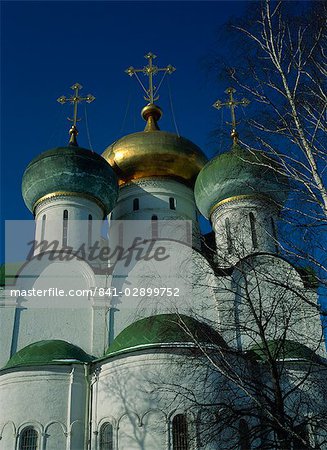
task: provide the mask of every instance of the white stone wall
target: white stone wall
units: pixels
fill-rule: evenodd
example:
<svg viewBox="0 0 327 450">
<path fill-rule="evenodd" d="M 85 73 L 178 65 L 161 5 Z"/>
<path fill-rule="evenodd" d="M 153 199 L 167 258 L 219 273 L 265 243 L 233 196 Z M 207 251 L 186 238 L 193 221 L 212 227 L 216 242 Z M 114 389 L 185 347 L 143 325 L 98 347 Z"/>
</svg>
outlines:
<svg viewBox="0 0 327 450">
<path fill-rule="evenodd" d="M 10 369 L 0 377 L 0 431 L 1 435 L 0 450 L 18 450 L 20 435 L 25 426 L 32 426 L 39 432 L 39 448 L 49 450 L 80 450 L 84 448 L 84 441 L 86 406 L 86 394 L 87 390 L 83 365 L 69 365 L 67 366 L 47 366 L 36 369 L 26 367 L 16 370 Z"/>
<path fill-rule="evenodd" d="M 317 448 L 323 450 L 327 449 L 327 436 L 325 419 L 326 415 L 327 393 L 327 387 L 326 383 L 327 373 L 327 368 L 325 364 L 318 364 L 302 359 L 290 358 L 280 363 L 280 367 L 281 379 L 278 381 L 283 388 L 283 401 L 285 410 L 289 418 L 291 418 L 294 426 L 299 426 L 305 422 L 311 448 Z M 262 369 L 262 385 L 272 387 L 271 374 Z M 273 442 L 273 436 L 270 436 Z M 292 391 L 291 395 L 287 394 Z"/>
<path fill-rule="evenodd" d="M 49 263 L 48 258 L 34 259 L 28 263 L 22 271 L 13 289 L 47 289 L 51 287 L 67 291 L 71 289 L 78 291 L 87 290 L 93 291 L 97 288 L 107 289 L 113 286 L 118 292 L 127 289 L 150 287 L 179 287 L 179 297 L 165 295 L 159 297 L 139 295 L 111 297 L 98 295 L 78 297 L 57 297 L 53 295 L 42 297 L 6 297 L 1 304 L 3 312 L 0 317 L 5 335 L 0 350 L 1 367 L 7 362 L 11 354 L 32 343 L 41 340 L 62 339 L 81 347 L 87 352 L 96 356 L 102 356 L 111 342 L 122 330 L 135 321 L 155 314 L 174 313 L 186 314 L 207 322 L 217 329 L 221 326 L 216 291 L 218 282 L 212 269 L 204 257 L 196 251 L 188 248 L 184 255 L 185 246 L 174 242 L 169 252 L 171 256 L 168 262 L 164 261 L 164 270 L 150 261 L 132 261 L 127 268 L 123 262 L 114 269 L 113 277 L 104 274 L 96 275 L 91 267 L 86 262 L 74 260 L 68 262 L 57 260 Z"/>
<path fill-rule="evenodd" d="M 1 295 L 0 300 L 0 328 L 1 332 L 0 359 L 0 368 L 2 368 L 7 362 L 11 356 L 11 352 L 13 332 L 15 320 L 16 298 L 11 298 L 8 289 L 4 289 L 0 291 Z"/>
<path fill-rule="evenodd" d="M 206 450 L 217 450 L 217 436 L 212 436 L 212 429 L 200 430 L 195 420 L 199 415 L 201 407 L 197 406 L 188 393 L 190 389 L 199 403 L 214 403 L 219 392 L 213 387 L 218 378 L 217 373 L 211 372 L 208 366 L 196 360 L 191 356 L 186 356 L 175 348 L 164 352 L 152 351 L 141 351 L 124 356 L 113 358 L 103 364 L 98 373 L 93 384 L 92 427 L 92 450 L 97 450 L 99 443 L 99 434 L 102 424 L 109 421 L 113 426 L 113 432 L 115 447 L 120 450 L 170 450 L 172 446 L 171 423 L 175 414 L 181 413 L 187 415 L 190 450 L 195 450 L 199 448 Z"/>
<path fill-rule="evenodd" d="M 66 209 L 68 213 L 67 228 L 67 245 L 77 249 L 83 244 L 87 247 L 91 244 L 89 241 L 89 215 L 92 215 L 92 242 L 100 239 L 101 233 L 101 222 L 103 218 L 103 211 L 95 202 L 81 197 L 73 196 L 58 196 L 41 202 L 36 209 L 35 216 L 36 226 L 35 239 L 38 241 L 46 240 L 50 242 L 57 240 L 61 249 L 63 245 L 64 213 Z M 41 250 L 38 249 L 36 253 Z"/>
<path fill-rule="evenodd" d="M 215 233 L 218 259 L 218 265 L 221 267 L 230 267 L 236 264 L 239 260 L 252 253 L 261 252 L 276 253 L 277 243 L 274 227 L 272 223 L 276 224 L 277 216 L 277 208 L 273 204 L 258 198 L 245 198 L 243 199 L 237 199 L 224 203 L 220 206 L 212 213 L 211 218 L 213 229 Z"/>
<path fill-rule="evenodd" d="M 11 355 L 27 345 L 40 340 L 62 339 L 82 348 L 87 352 L 98 356 L 102 356 L 108 345 L 107 308 L 99 308 L 97 299 L 89 294 L 102 282 L 108 281 L 104 275 L 96 277 L 92 269 L 86 262 L 77 260 L 49 262 L 47 258 L 39 260 L 34 259 L 28 263 L 22 271 L 16 283 L 12 288 L 21 291 L 35 289 L 45 290 L 49 288 L 62 289 L 66 296 L 71 289 L 73 296 L 60 297 L 53 294 L 39 297 L 35 296 L 28 297 L 21 296 L 11 297 L 7 288 L 7 295 L 0 304 L 1 310 L 0 320 L 1 326 L 2 344 L 0 348 L 0 356 L 1 368 L 6 363 Z M 84 291 L 84 295 L 79 295 Z"/>
<path fill-rule="evenodd" d="M 183 220 L 192 221 L 193 245 L 199 245 L 199 226 L 197 220 L 197 209 L 195 203 L 193 190 L 181 183 L 170 179 L 150 178 L 148 179 L 136 180 L 120 189 L 117 203 L 110 216 L 111 220 L 150 220 L 154 215 L 160 220 Z M 137 199 L 139 204 L 139 209 L 134 210 L 134 200 Z M 170 198 L 173 203 L 175 209 L 171 209 Z M 185 230 L 186 235 L 189 230 Z"/>
<path fill-rule="evenodd" d="M 232 276 L 235 294 L 234 312 L 236 324 L 237 344 L 238 348 L 244 350 L 262 342 L 262 332 L 267 340 L 285 339 L 295 341 L 305 345 L 321 355 L 326 357 L 322 326 L 317 305 L 317 296 L 316 292 L 305 287 L 299 274 L 293 266 L 281 258 L 270 255 L 258 255 L 243 261 L 235 269 Z"/>
<path fill-rule="evenodd" d="M 194 197 L 192 189 L 181 183 L 170 179 L 151 178 L 147 179 L 137 180 L 128 184 L 120 189 L 117 203 L 112 213 L 111 218 L 115 220 L 129 218 L 132 213 L 135 215 L 135 220 L 150 220 L 152 214 L 159 214 L 159 219 L 173 218 L 177 216 L 182 216 L 187 220 L 196 220 L 196 209 Z M 133 202 L 134 198 L 139 198 L 139 210 L 133 211 Z M 171 210 L 169 199 L 170 197 L 175 199 L 175 210 Z"/>
<path fill-rule="evenodd" d="M 170 257 L 164 262 L 147 261 L 132 261 L 128 267 L 124 267 L 124 263 L 118 264 L 113 273 L 112 286 L 119 292 L 131 291 L 136 290 L 136 295 L 122 295 L 111 298 L 112 319 L 109 323 L 109 332 L 111 340 L 130 324 L 145 317 L 160 314 L 169 314 L 174 313 L 185 314 L 206 322 L 218 330 L 220 326 L 220 320 L 216 289 L 218 282 L 213 271 L 208 262 L 197 250 L 187 249 L 181 244 L 174 242 L 170 248 L 169 243 L 165 243 L 165 247 Z M 151 295 L 142 295 L 139 289 L 168 287 L 173 290 L 178 289 L 178 296 L 170 296 L 166 294 L 157 296 Z M 159 240 L 158 245 L 162 245 Z"/>
<path fill-rule="evenodd" d="M 59 299 L 52 297 L 38 299 L 12 298 L 2 300 L 0 320 L 1 329 L 0 368 L 4 365 L 12 354 L 34 341 L 49 339 L 62 339 L 79 346 L 89 353 L 99 357 L 103 355 L 107 347 L 122 330 L 135 321 L 155 314 L 174 313 L 186 314 L 205 321 L 221 332 L 224 339 L 233 347 L 244 351 L 261 340 L 250 306 L 244 299 L 248 294 L 255 312 L 261 315 L 268 339 L 278 339 L 287 328 L 287 339 L 298 341 L 325 355 L 318 312 L 309 303 L 317 303 L 316 293 L 305 288 L 296 270 L 281 258 L 264 255 L 254 257 L 247 268 L 243 258 L 258 252 L 276 253 L 277 242 L 272 220 L 276 223 L 277 211 L 274 205 L 261 199 L 247 199 L 225 203 L 215 210 L 211 217 L 216 239 L 219 268 L 236 266 L 232 274 L 216 274 L 206 259 L 194 249 L 183 259 L 183 242 L 190 244 L 188 225 L 177 231 L 167 225 L 165 233 L 177 241 L 165 245 L 172 254 L 163 271 L 154 262 L 132 260 L 127 268 L 123 263 L 116 265 L 112 274 L 98 273 L 84 261 L 42 263 L 37 260 L 29 263 L 22 272 L 15 287 L 20 289 L 57 287 L 63 289 L 114 288 L 118 290 L 152 287 L 177 287 L 182 281 L 185 291 L 179 296 L 134 296 L 105 299 L 98 295 L 66 298 L 63 305 L 56 305 Z M 191 391 L 200 404 L 214 402 L 221 391 L 212 388 L 214 382 L 220 383 L 217 373 L 212 374 L 209 368 L 176 349 L 171 351 L 159 352 L 142 351 L 111 358 L 98 366 L 91 381 L 92 395 L 89 405 L 92 421 L 91 450 L 98 450 L 100 426 L 107 421 L 113 424 L 115 448 L 119 450 L 138 450 L 171 449 L 171 420 L 177 412 L 185 413 L 188 417 L 191 449 L 217 450 L 221 442 L 206 435 L 210 428 L 198 433 L 196 419 L 202 412 L 186 394 Z M 83 365 L 69 366 L 19 369 L 2 373 L 0 379 L 0 450 L 17 449 L 20 433 L 26 425 L 34 425 L 40 434 L 40 450 L 85 449 L 84 438 L 88 431 L 86 404 L 88 400 L 87 385 Z M 192 189 L 177 181 L 164 179 L 145 179 L 131 183 L 120 189 L 119 199 L 110 217 L 109 246 L 114 248 L 120 238 L 113 228 L 118 221 L 146 220 L 150 228 L 153 215 L 159 220 L 191 221 L 193 246 L 200 246 L 196 208 Z M 68 210 L 67 245 L 77 248 L 89 241 L 88 215 L 92 215 L 92 240 L 100 239 L 103 212 L 96 203 L 82 198 L 64 196 L 41 202 L 36 211 L 36 239 L 63 241 L 63 211 Z M 238 436 L 226 430 L 226 436 L 237 445 Z M 230 237 L 227 236 L 226 219 L 230 220 Z"/>
</svg>

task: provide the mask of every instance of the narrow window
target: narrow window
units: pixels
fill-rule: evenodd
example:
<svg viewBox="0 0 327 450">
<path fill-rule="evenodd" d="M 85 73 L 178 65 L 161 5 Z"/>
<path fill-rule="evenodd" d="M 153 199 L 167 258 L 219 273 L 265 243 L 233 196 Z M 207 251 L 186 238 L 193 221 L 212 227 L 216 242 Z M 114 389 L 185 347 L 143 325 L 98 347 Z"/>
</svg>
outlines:
<svg viewBox="0 0 327 450">
<path fill-rule="evenodd" d="M 27 427 L 21 432 L 19 450 L 37 450 L 38 448 L 38 434 L 36 430 L 32 427 Z"/>
<path fill-rule="evenodd" d="M 231 254 L 232 252 L 232 239 L 230 226 L 230 222 L 229 218 L 226 218 L 225 220 L 225 224 L 227 240 L 227 245 L 228 253 Z"/>
<path fill-rule="evenodd" d="M 175 210 L 176 208 L 176 202 L 174 198 L 172 197 L 170 197 L 169 200 L 170 209 Z"/>
<path fill-rule="evenodd" d="M 185 415 L 181 414 L 177 414 L 173 419 L 172 424 L 172 432 L 173 450 L 189 450 L 187 423 Z"/>
<path fill-rule="evenodd" d="M 102 425 L 100 429 L 100 449 L 98 450 L 113 450 L 113 429 L 112 425 L 108 422 Z"/>
<path fill-rule="evenodd" d="M 152 223 L 152 239 L 157 239 L 158 237 L 158 217 L 155 215 L 153 215 L 151 219 Z"/>
<path fill-rule="evenodd" d="M 255 221 L 254 213 L 250 212 L 249 216 L 251 231 L 252 241 L 253 247 L 254 249 L 258 248 L 257 233 L 256 234 Z"/>
<path fill-rule="evenodd" d="M 45 236 L 45 230 L 46 220 L 46 216 L 45 213 L 42 217 L 41 232 L 41 241 L 43 241 Z"/>
<path fill-rule="evenodd" d="M 249 432 L 249 428 L 247 423 L 245 420 L 241 419 L 239 423 L 239 432 L 240 446 L 240 450 L 250 450 L 251 448 Z"/>
<path fill-rule="evenodd" d="M 133 211 L 135 211 L 139 210 L 139 199 L 137 198 L 136 197 L 133 201 Z"/>
<path fill-rule="evenodd" d="M 89 214 L 88 219 L 88 246 L 91 247 L 92 245 L 92 216 L 93 215 Z"/>
<path fill-rule="evenodd" d="M 123 222 L 119 223 L 118 228 L 118 245 L 122 247 L 123 245 L 123 223 L 121 223 Z"/>
<path fill-rule="evenodd" d="M 63 213 L 63 233 L 62 244 L 63 246 L 67 246 L 67 242 L 68 226 L 68 210 L 64 210 Z"/>
</svg>

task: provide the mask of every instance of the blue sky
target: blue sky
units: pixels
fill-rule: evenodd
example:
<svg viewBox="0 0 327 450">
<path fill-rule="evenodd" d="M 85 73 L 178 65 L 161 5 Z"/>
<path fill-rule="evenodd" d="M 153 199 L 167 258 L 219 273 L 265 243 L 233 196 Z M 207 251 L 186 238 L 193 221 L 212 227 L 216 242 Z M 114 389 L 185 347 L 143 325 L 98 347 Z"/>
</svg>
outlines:
<svg viewBox="0 0 327 450">
<path fill-rule="evenodd" d="M 21 193 L 21 180 L 25 167 L 36 156 L 45 150 L 68 143 L 69 122 L 65 119 L 73 113 L 70 105 L 63 106 L 55 101 L 60 95 L 71 95 L 70 86 L 77 81 L 84 86 L 82 94 L 92 93 L 97 99 L 87 107 L 87 120 L 91 144 L 94 151 L 102 153 L 106 147 L 124 134 L 142 130 L 145 125 L 139 114 L 145 103 L 142 92 L 135 79 L 127 76 L 123 71 L 131 65 L 138 68 L 146 64 L 144 55 L 151 50 L 158 56 L 156 63 L 161 67 L 171 63 L 177 70 L 161 88 L 159 104 L 165 113 L 160 123 L 162 129 L 175 131 L 171 109 L 171 100 L 179 133 L 200 146 L 209 157 L 228 148 L 231 144 L 225 139 L 211 137 L 214 128 L 225 127 L 224 122 L 229 119 L 211 106 L 218 98 L 225 99 L 225 83 L 209 77 L 203 63 L 209 55 L 219 52 L 228 56 L 229 42 L 219 37 L 219 32 L 227 21 L 242 15 L 251 3 L 246 1 L 175 1 L 119 2 L 57 1 L 29 2 L 2 1 L 1 7 L 1 219 L 27 220 L 32 218 L 23 201 Z M 90 147 L 86 125 L 84 104 L 80 107 L 79 142 L 81 146 Z M 245 113 L 251 115 L 251 105 Z"/>
<path fill-rule="evenodd" d="M 111 143 L 122 135 L 143 129 L 144 125 L 139 113 L 145 102 L 136 80 L 127 76 L 124 71 L 128 66 L 141 67 L 147 63 L 143 57 L 149 50 L 158 55 L 156 62 L 160 67 L 172 64 L 177 70 L 161 88 L 159 103 L 165 113 L 160 124 L 162 129 L 175 131 L 171 109 L 170 92 L 179 133 L 198 144 L 210 157 L 217 149 L 217 145 L 209 135 L 221 120 L 221 114 L 210 105 L 218 98 L 224 98 L 225 84 L 209 82 L 203 62 L 207 55 L 218 47 L 228 52 L 228 42 L 217 42 L 217 34 L 227 20 L 242 13 L 248 2 L 177 2 L 173 1 L 159 2 L 62 2 L 1 2 L 1 34 L 2 40 L 1 59 L 1 114 L 2 217 L 6 219 L 28 219 L 32 217 L 23 202 L 21 194 L 21 180 L 24 169 L 32 158 L 50 148 L 66 144 L 69 125 L 65 118 L 72 113 L 70 104 L 63 106 L 56 102 L 58 96 L 71 94 L 70 86 L 78 80 L 84 87 L 82 94 L 92 93 L 96 98 L 95 102 L 87 106 L 87 120 L 92 148 L 100 154 Z M 85 106 L 80 106 L 79 142 L 81 146 L 89 147 L 85 119 Z M 219 144 L 229 146 L 229 142 Z"/>
</svg>

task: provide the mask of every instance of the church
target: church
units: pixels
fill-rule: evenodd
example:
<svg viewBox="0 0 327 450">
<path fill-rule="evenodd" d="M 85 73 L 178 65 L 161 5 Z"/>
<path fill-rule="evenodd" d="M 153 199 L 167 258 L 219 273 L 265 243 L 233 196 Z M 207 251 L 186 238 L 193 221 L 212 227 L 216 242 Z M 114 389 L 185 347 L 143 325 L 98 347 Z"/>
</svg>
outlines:
<svg viewBox="0 0 327 450">
<path fill-rule="evenodd" d="M 198 146 L 186 138 L 160 129 L 161 111 L 153 81 L 154 75 L 170 75 L 175 69 L 169 65 L 161 69 L 153 63 L 155 55 L 148 53 L 146 66 L 140 69 L 129 68 L 126 73 L 137 78 L 139 72 L 147 76 L 146 103 L 141 112 L 146 128 L 109 143 L 102 155 L 78 146 L 77 109 L 79 103 L 94 101 L 93 95 L 81 96 L 82 85 L 75 83 L 71 97 L 59 97 L 59 103 L 71 103 L 74 108 L 69 143 L 44 152 L 30 162 L 23 175 L 22 196 L 35 221 L 33 248 L 15 271 L 6 268 L 1 290 L 0 407 L 0 450 L 174 450 L 327 449 L 326 408 L 326 355 L 315 278 L 290 262 L 279 246 L 278 220 L 292 186 L 273 160 L 263 152 L 250 152 L 240 145 L 234 108 L 248 103 L 245 99 L 237 101 L 234 88 L 227 89 L 228 100 L 215 103 L 216 108 L 228 107 L 232 114 L 231 145 L 226 142 L 226 151 L 209 160 Z M 199 224 L 200 214 L 210 221 L 212 231 L 203 235 Z"/>
</svg>

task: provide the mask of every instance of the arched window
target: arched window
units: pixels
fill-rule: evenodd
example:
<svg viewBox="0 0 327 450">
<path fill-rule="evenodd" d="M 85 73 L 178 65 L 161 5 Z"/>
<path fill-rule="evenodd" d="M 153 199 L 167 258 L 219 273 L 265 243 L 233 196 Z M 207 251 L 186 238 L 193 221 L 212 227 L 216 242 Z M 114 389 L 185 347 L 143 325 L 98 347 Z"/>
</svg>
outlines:
<svg viewBox="0 0 327 450">
<path fill-rule="evenodd" d="M 135 211 L 139 210 L 139 199 L 137 198 L 136 197 L 133 201 L 133 211 Z"/>
<path fill-rule="evenodd" d="M 113 428 L 111 424 L 112 423 L 106 422 L 101 426 L 100 431 L 99 450 L 113 450 Z"/>
<path fill-rule="evenodd" d="M 152 239 L 154 239 L 158 238 L 158 217 L 155 215 L 153 215 L 151 219 L 152 223 Z"/>
<path fill-rule="evenodd" d="M 226 218 L 225 220 L 225 224 L 227 240 L 227 245 L 228 253 L 231 254 L 232 252 L 232 238 L 231 233 L 230 222 L 229 218 Z"/>
<path fill-rule="evenodd" d="M 41 241 L 43 241 L 44 240 L 45 232 L 46 219 L 46 215 L 45 213 L 42 217 L 41 232 Z"/>
<path fill-rule="evenodd" d="M 176 208 L 176 200 L 172 197 L 170 197 L 169 200 L 170 209 L 175 210 Z"/>
<path fill-rule="evenodd" d="M 93 215 L 89 214 L 88 219 L 88 246 L 91 247 L 92 243 L 92 216 Z"/>
<path fill-rule="evenodd" d="M 255 218 L 253 213 L 251 212 L 250 211 L 249 216 L 251 231 L 252 241 L 253 247 L 254 249 L 258 248 L 257 233 L 256 234 L 255 222 Z"/>
<path fill-rule="evenodd" d="M 67 246 L 67 242 L 68 228 L 68 210 L 64 210 L 63 213 L 63 233 L 62 244 L 63 246 Z"/>
<path fill-rule="evenodd" d="M 172 434 L 173 450 L 188 450 L 189 448 L 188 438 L 187 421 L 185 415 L 181 414 L 177 414 L 173 419 L 172 424 Z"/>
<path fill-rule="evenodd" d="M 242 418 L 239 422 L 239 434 L 240 446 L 240 450 L 250 450 L 251 448 L 250 437 L 249 432 L 249 428 L 247 422 L 243 419 Z"/>
<path fill-rule="evenodd" d="M 32 427 L 27 427 L 23 429 L 21 433 L 20 438 L 19 450 L 38 450 L 38 432 Z"/>
</svg>

